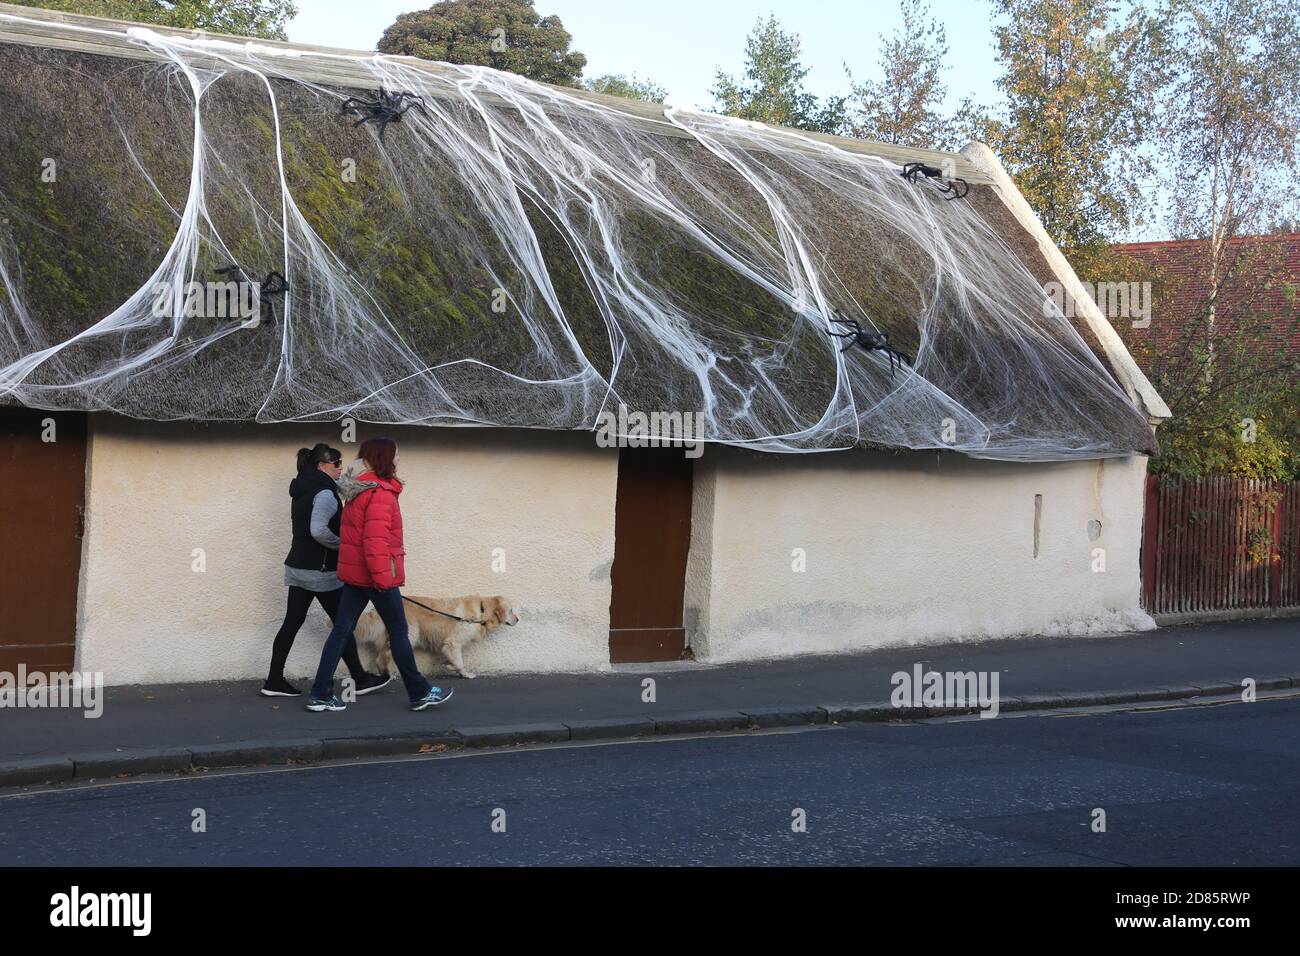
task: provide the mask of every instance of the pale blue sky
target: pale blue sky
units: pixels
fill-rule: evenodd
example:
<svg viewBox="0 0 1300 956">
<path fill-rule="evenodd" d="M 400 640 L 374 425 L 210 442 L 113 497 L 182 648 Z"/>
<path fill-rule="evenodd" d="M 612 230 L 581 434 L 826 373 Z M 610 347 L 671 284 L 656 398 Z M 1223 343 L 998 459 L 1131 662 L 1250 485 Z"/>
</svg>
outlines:
<svg viewBox="0 0 1300 956">
<path fill-rule="evenodd" d="M 759 17 L 774 13 L 786 30 L 799 33 L 803 41 L 804 64 L 812 69 L 806 84 L 817 95 L 848 92 L 842 63 L 847 62 L 857 79 L 876 75 L 880 35 L 889 33 L 899 24 L 898 0 L 655 0 L 650 2 L 622 0 L 536 0 L 535 6 L 542 15 L 557 14 L 574 38 L 574 47 L 589 57 L 584 76 L 635 72 L 669 89 L 669 102 L 690 102 L 708 108 L 715 68 L 740 73 L 746 37 Z M 947 25 L 951 69 L 946 76 L 951 107 L 968 95 L 989 105 L 997 99 L 995 52 L 991 35 L 989 5 L 985 0 L 930 0 L 935 14 Z M 431 6 L 430 0 L 297 0 L 301 13 L 288 27 L 291 41 L 370 50 L 398 14 Z"/>
</svg>

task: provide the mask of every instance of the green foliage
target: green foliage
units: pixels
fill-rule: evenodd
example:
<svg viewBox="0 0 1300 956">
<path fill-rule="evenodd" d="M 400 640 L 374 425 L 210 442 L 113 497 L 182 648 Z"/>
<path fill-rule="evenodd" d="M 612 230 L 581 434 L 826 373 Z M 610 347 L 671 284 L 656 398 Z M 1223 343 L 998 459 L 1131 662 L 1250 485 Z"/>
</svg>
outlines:
<svg viewBox="0 0 1300 956">
<path fill-rule="evenodd" d="M 1300 121 L 1300 31 L 1291 5 L 1283 0 L 1169 0 L 1164 27 L 1165 82 L 1159 93 L 1159 126 L 1152 138 L 1165 172 L 1164 183 L 1170 196 L 1168 224 L 1174 236 L 1198 239 L 1192 271 L 1176 281 L 1169 298 L 1180 303 L 1183 342 L 1167 344 L 1155 356 L 1135 353 L 1171 407 L 1174 418 L 1161 431 L 1164 455 L 1152 463 L 1153 471 L 1187 475 L 1225 473 L 1252 477 L 1293 479 L 1300 476 L 1300 370 L 1272 348 L 1280 324 L 1290 319 L 1290 336 L 1300 336 L 1300 315 L 1294 283 L 1288 281 L 1283 244 L 1233 240 L 1288 220 L 1299 207 L 1292 186 L 1300 169 L 1295 133 Z"/>
<path fill-rule="evenodd" d="M 522 75 L 541 82 L 575 87 L 586 63 L 585 55 L 570 50 L 571 37 L 557 16 L 540 17 L 530 0 L 444 0 L 422 11 L 403 14 L 384 32 L 377 49 L 383 53 L 405 55 L 455 64 L 482 65 Z"/>
<path fill-rule="evenodd" d="M 159 0 L 14 0 L 21 5 L 72 13 L 132 21 L 176 28 L 201 29 L 224 34 L 282 40 L 287 40 L 285 25 L 299 12 L 292 0 L 176 0 L 170 3 Z"/>
<path fill-rule="evenodd" d="M 1292 309 L 1290 334 L 1300 336 L 1300 313 L 1287 295 L 1288 284 L 1273 279 L 1279 270 L 1277 249 L 1265 249 L 1239 255 L 1233 263 L 1234 292 L 1231 321 L 1209 337 L 1202 321 L 1210 297 L 1199 283 L 1203 268 L 1194 268 L 1190 275 L 1164 275 L 1158 268 L 1130 266 L 1129 276 L 1154 284 L 1156 321 L 1182 320 L 1184 324 L 1176 338 L 1153 340 L 1130 330 L 1125 322 L 1118 326 L 1132 353 L 1171 408 L 1172 418 L 1160 427 L 1161 454 L 1150 462 L 1151 473 L 1190 477 L 1217 475 L 1286 480 L 1300 479 L 1300 363 L 1294 364 L 1271 348 L 1278 330 L 1277 297 L 1269 293 L 1278 288 Z M 1116 266 L 1110 276 L 1126 274 Z"/>
<path fill-rule="evenodd" d="M 932 17 L 926 0 L 900 0 L 902 27 L 891 36 L 881 40 L 879 62 L 881 79 L 855 83 L 847 65 L 845 69 L 851 86 L 849 134 L 859 138 L 915 147 L 952 149 L 963 145 L 954 142 L 956 131 L 953 121 L 939 112 L 947 93 L 942 78 L 948 49 L 945 28 Z"/>
<path fill-rule="evenodd" d="M 1161 58 L 1159 20 L 1135 5 L 1124 20 L 1117 19 L 1115 0 L 993 0 L 999 20 L 994 28 L 1003 72 L 997 83 L 1007 99 L 1006 114 L 995 118 L 967 117 L 1000 158 L 1054 241 L 1071 257 L 1097 249 L 1130 225 L 1142 202 L 1141 183 L 1150 163 L 1140 148 L 1150 133 Z"/>
<path fill-rule="evenodd" d="M 1300 385 L 1267 396 L 1218 402 L 1207 412 L 1195 416 L 1175 417 L 1160 431 L 1161 453 L 1149 463 L 1151 473 L 1183 477 L 1218 475 L 1275 480 L 1300 480 L 1300 437 L 1295 428 L 1300 409 Z"/>
<path fill-rule="evenodd" d="M 1152 50 L 1161 60 L 1149 74 L 1159 85 L 1154 99 L 1158 121 L 1144 140 L 1158 158 L 1168 202 L 1168 226 L 1175 237 L 1197 239 L 1189 266 L 1173 276 L 1155 276 L 1158 292 L 1157 320 L 1181 322 L 1177 340 L 1162 337 L 1160 348 L 1126 333 L 1131 350 L 1169 405 L 1174 417 L 1160 429 L 1161 455 L 1150 463 L 1152 472 L 1187 477 L 1221 474 L 1255 478 L 1293 480 L 1300 476 L 1300 369 L 1271 347 L 1288 311 L 1291 336 L 1300 336 L 1300 315 L 1294 283 L 1288 282 L 1282 244 L 1232 241 L 1237 237 L 1291 222 L 1298 205 L 1292 184 L 1297 174 L 1296 128 L 1300 123 L 1300 30 L 1287 0 L 1168 0 Z M 1095 278 L 1149 278 L 1095 259 L 1087 265 Z"/>
<path fill-rule="evenodd" d="M 583 82 L 584 87 L 593 92 L 662 104 L 667 96 L 667 89 L 647 79 L 641 79 L 634 74 L 630 76 L 619 74 L 607 74 Z"/>
<path fill-rule="evenodd" d="M 784 32 L 773 15 L 764 20 L 760 19 L 747 39 L 745 75 L 740 81 L 719 70 L 712 91 L 719 112 L 747 120 L 826 133 L 840 133 L 846 121 L 846 100 L 842 97 L 832 97 L 822 102 L 802 88 L 809 69 L 800 64 L 801 42 L 798 35 Z"/>
</svg>

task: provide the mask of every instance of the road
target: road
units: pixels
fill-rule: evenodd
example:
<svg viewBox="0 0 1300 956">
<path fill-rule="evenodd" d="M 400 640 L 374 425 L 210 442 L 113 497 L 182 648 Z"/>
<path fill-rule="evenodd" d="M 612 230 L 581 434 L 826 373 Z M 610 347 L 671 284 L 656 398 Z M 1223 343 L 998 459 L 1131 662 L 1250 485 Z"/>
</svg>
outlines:
<svg viewBox="0 0 1300 956">
<path fill-rule="evenodd" d="M 819 865 L 1300 865 L 1300 698 L 1134 713 L 1099 713 L 884 725 L 852 725 L 750 735 L 547 748 L 119 782 L 79 789 L 0 796 L 0 865 L 516 864 Z M 1106 832 L 1093 832 L 1094 809 L 1105 810 Z M 795 810 L 806 814 L 806 832 L 794 832 Z M 201 810 L 207 830 L 194 833 L 195 810 Z"/>
</svg>

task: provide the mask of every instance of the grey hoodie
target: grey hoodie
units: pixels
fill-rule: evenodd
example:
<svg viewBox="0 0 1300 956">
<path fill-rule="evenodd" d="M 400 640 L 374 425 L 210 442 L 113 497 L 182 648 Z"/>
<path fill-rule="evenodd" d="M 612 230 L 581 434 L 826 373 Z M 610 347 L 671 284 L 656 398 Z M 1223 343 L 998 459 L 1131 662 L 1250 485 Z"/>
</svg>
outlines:
<svg viewBox="0 0 1300 956">
<path fill-rule="evenodd" d="M 338 550 L 339 538 L 328 528 L 338 506 L 334 495 L 327 490 L 323 490 L 314 497 L 310 523 L 310 533 L 317 542 L 327 548 Z M 326 592 L 336 590 L 343 586 L 336 572 L 294 568 L 285 566 L 284 580 L 285 586 L 294 586 L 315 592 Z M 360 481 L 354 475 L 366 469 L 364 462 L 353 461 L 345 473 L 335 482 L 339 495 L 345 503 L 351 501 L 365 490 L 379 486 L 377 482 Z"/>
</svg>

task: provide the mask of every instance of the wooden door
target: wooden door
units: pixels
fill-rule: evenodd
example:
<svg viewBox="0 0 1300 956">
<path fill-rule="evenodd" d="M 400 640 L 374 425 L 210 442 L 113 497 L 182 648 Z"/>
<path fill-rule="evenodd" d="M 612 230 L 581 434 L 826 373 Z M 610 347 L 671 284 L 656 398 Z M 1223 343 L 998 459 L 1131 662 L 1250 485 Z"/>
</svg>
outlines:
<svg viewBox="0 0 1300 956">
<path fill-rule="evenodd" d="M 611 572 L 610 659 L 612 663 L 678 660 L 687 646 L 683 618 L 685 575 L 690 543 L 693 461 L 685 457 L 683 449 L 627 448 L 620 451 L 616 504 L 615 557 Z"/>
<path fill-rule="evenodd" d="M 0 408 L 0 529 L 4 529 L 0 557 L 0 669 L 14 674 L 20 662 L 31 671 L 68 671 L 74 666 L 77 604 L 85 505 L 86 417 L 80 413 Z M 42 440 L 51 434 L 41 422 L 54 421 L 53 441 Z"/>
</svg>

